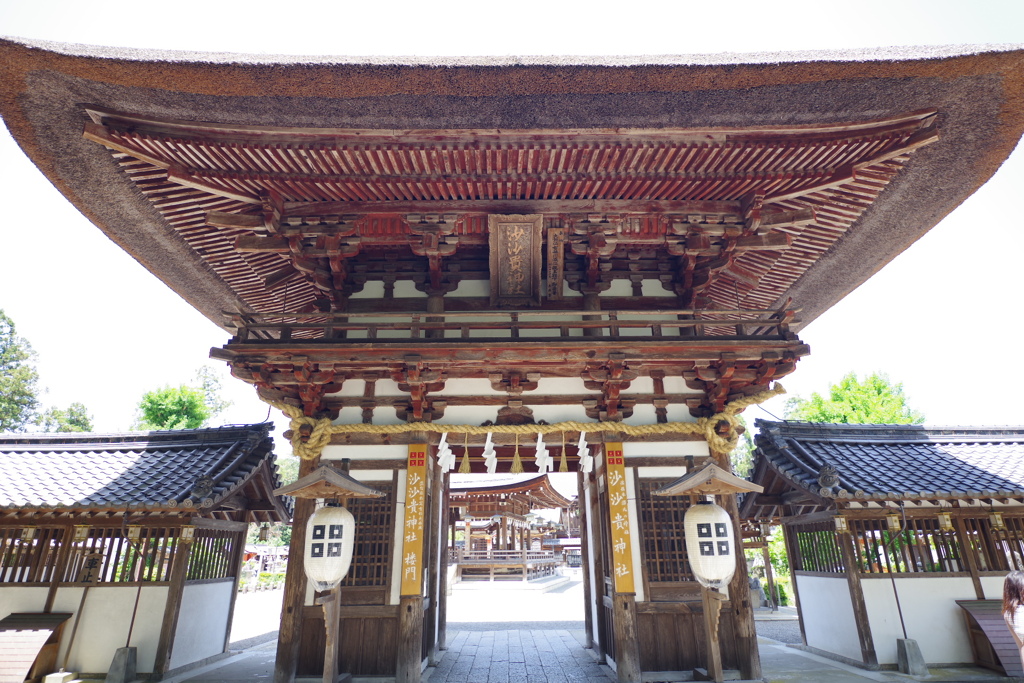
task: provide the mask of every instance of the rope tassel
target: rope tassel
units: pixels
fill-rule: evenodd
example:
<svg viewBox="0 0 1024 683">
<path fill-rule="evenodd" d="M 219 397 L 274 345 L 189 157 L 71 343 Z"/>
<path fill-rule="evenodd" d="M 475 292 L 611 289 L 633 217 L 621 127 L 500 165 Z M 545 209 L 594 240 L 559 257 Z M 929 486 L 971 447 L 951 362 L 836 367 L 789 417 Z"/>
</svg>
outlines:
<svg viewBox="0 0 1024 683">
<path fill-rule="evenodd" d="M 515 447 L 514 456 L 510 471 L 513 474 L 519 474 L 524 472 L 524 470 L 519 451 L 519 442 L 518 433 L 515 436 Z"/>
<path fill-rule="evenodd" d="M 468 474 L 471 472 L 471 468 L 469 458 L 470 457 L 469 450 L 469 435 L 468 432 L 465 436 L 464 448 L 464 452 L 458 472 L 461 474 Z"/>
<path fill-rule="evenodd" d="M 566 448 L 565 431 L 561 432 L 562 441 L 562 445 L 559 469 L 559 472 L 568 472 L 567 457 L 566 452 Z"/>
</svg>

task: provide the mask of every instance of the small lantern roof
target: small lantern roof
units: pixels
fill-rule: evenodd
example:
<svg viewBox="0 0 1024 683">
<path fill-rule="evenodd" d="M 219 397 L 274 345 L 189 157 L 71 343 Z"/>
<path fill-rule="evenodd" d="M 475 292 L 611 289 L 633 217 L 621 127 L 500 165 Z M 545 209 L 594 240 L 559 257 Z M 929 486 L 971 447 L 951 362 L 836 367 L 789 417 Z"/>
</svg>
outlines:
<svg viewBox="0 0 1024 683">
<path fill-rule="evenodd" d="M 682 477 L 653 492 L 654 495 L 668 496 L 689 494 L 712 495 L 732 494 L 749 491 L 758 492 L 763 491 L 763 487 L 729 473 L 713 463 L 709 463 L 699 470 L 688 473 Z"/>
<path fill-rule="evenodd" d="M 356 480 L 347 474 L 327 465 L 322 465 L 313 472 L 301 478 L 289 485 L 274 490 L 275 495 L 286 495 L 298 498 L 328 499 L 337 498 L 367 498 L 382 497 L 383 493 Z"/>
</svg>

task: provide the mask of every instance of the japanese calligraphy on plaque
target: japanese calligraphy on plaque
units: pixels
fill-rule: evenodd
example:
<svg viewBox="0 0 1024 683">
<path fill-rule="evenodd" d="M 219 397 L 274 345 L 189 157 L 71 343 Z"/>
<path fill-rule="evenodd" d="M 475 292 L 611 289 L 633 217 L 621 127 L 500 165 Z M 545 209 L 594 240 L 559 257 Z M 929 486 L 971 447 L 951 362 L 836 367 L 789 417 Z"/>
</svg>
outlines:
<svg viewBox="0 0 1024 683">
<path fill-rule="evenodd" d="M 490 252 L 491 306 L 516 307 L 538 305 L 541 301 L 541 290 L 542 238 L 543 218 L 540 214 L 528 215 L 489 215 L 488 222 Z"/>
<path fill-rule="evenodd" d="M 610 527 L 613 556 L 613 570 L 615 590 L 620 593 L 635 593 L 628 499 L 622 443 L 609 442 L 604 445 Z"/>
<path fill-rule="evenodd" d="M 548 228 L 547 235 L 546 291 L 546 298 L 550 300 L 563 299 L 565 228 Z"/>
<path fill-rule="evenodd" d="M 401 586 L 401 596 L 419 596 L 422 592 L 423 539 L 425 524 L 427 446 L 423 444 L 410 444 L 408 453 L 405 513 L 405 521 L 403 529 L 403 540 Z"/>
</svg>

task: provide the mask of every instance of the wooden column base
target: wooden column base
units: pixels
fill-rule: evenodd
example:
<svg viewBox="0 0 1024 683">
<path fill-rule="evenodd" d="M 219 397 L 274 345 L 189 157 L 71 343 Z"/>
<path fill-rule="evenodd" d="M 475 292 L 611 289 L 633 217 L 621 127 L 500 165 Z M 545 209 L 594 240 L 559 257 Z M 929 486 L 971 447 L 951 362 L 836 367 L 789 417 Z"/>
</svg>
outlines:
<svg viewBox="0 0 1024 683">
<path fill-rule="evenodd" d="M 631 593 L 614 593 L 613 623 L 615 634 L 615 659 L 617 676 L 620 683 L 640 683 L 642 676 L 641 672 L 639 644 L 637 638 L 637 623 L 635 595 Z"/>
<path fill-rule="evenodd" d="M 420 683 L 422 670 L 422 658 L 423 600 L 421 596 L 408 597 L 404 596 L 400 598 L 399 609 L 398 638 L 396 674 L 396 683 Z"/>
</svg>

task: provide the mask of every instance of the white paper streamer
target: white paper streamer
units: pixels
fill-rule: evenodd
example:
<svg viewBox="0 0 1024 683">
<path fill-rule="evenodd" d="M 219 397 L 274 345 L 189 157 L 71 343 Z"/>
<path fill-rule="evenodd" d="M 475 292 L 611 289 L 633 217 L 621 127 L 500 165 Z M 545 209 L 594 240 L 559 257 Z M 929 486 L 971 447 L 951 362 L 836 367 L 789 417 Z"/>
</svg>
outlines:
<svg viewBox="0 0 1024 683">
<path fill-rule="evenodd" d="M 553 463 L 549 453 L 544 442 L 542 434 L 538 433 L 537 438 L 535 462 L 536 462 L 538 472 L 548 472 L 552 470 Z"/>
<path fill-rule="evenodd" d="M 493 474 L 496 472 L 497 464 L 497 457 L 492 440 L 492 433 L 488 433 L 486 439 L 483 452 L 482 454 L 485 462 L 488 474 Z"/>
<path fill-rule="evenodd" d="M 579 467 L 580 471 L 587 474 L 593 471 L 594 459 L 590 453 L 588 444 L 585 436 L 585 432 L 581 432 L 577 447 L 579 456 Z"/>
</svg>

